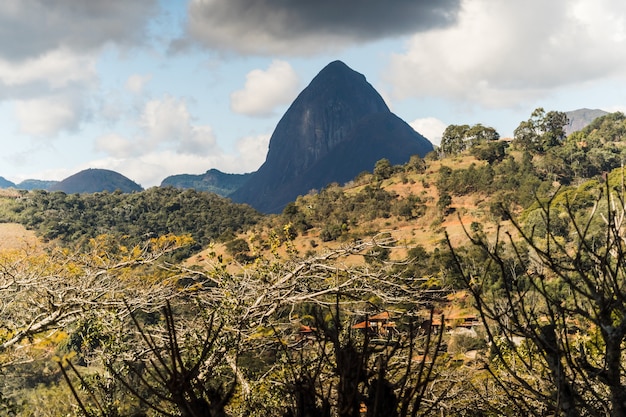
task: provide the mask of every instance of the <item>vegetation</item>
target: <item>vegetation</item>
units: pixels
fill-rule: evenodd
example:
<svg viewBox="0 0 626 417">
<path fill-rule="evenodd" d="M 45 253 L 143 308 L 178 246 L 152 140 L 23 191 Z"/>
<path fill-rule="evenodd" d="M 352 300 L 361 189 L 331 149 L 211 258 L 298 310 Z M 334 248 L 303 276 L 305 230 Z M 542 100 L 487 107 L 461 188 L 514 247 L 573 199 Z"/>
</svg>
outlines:
<svg viewBox="0 0 626 417">
<path fill-rule="evenodd" d="M 371 174 L 363 174 L 344 187 L 334 184 L 289 203 L 280 215 L 264 216 L 211 194 L 161 187 L 134 194 L 104 193 L 86 195 L 40 192 L 14 192 L 1 195 L 0 215 L 4 221 L 18 221 L 37 231 L 47 245 L 0 252 L 0 414 L 47 416 L 418 416 L 453 415 L 620 416 L 626 414 L 625 358 L 626 318 L 624 256 L 625 172 L 621 166 L 625 118 L 620 112 L 600 118 L 582 131 L 564 137 L 562 113 L 537 110 L 517 130 L 511 144 L 483 125 L 449 127 L 446 150 L 398 167 L 379 160 Z M 186 255 L 200 248 L 204 250 L 191 258 Z"/>
<path fill-rule="evenodd" d="M 454 257 L 486 326 L 492 357 L 486 366 L 520 415 L 538 415 L 554 414 L 567 416 L 600 415 L 620 416 L 626 413 L 626 389 L 624 385 L 623 348 L 626 332 L 624 291 L 626 286 L 624 234 L 624 188 L 617 186 L 620 173 L 623 182 L 624 172 L 615 172 L 605 185 L 580 191 L 597 193 L 591 207 L 580 206 L 580 202 L 569 198 L 552 198 L 531 212 L 539 215 L 541 220 L 530 227 L 515 223 L 515 228 L 521 239 L 490 242 L 480 233 L 472 242 L 485 253 L 487 262 L 482 267 L 470 266 L 459 256 Z M 503 285 L 494 287 L 494 275 L 503 280 Z"/>
<path fill-rule="evenodd" d="M 206 246 L 221 235 L 228 232 L 240 232 L 259 221 L 261 215 L 249 206 L 235 204 L 214 194 L 187 189 L 181 190 L 170 187 L 154 187 L 145 191 L 129 194 L 118 192 L 107 192 L 88 194 L 66 194 L 62 192 L 33 191 L 22 194 L 20 198 L 14 198 L 4 211 L 4 221 L 12 221 L 24 224 L 27 228 L 35 230 L 45 241 L 56 241 L 64 246 L 88 244 L 89 240 L 103 234 L 125 239 L 133 245 L 139 244 L 148 237 L 172 234 L 178 235 L 190 234 L 196 244 L 188 248 L 183 254 Z"/>
<path fill-rule="evenodd" d="M 473 126 L 465 125 L 449 125 L 443 133 L 439 150 L 443 156 L 454 156 L 474 147 L 486 145 L 499 140 L 500 136 L 494 128 L 478 124 Z"/>
</svg>

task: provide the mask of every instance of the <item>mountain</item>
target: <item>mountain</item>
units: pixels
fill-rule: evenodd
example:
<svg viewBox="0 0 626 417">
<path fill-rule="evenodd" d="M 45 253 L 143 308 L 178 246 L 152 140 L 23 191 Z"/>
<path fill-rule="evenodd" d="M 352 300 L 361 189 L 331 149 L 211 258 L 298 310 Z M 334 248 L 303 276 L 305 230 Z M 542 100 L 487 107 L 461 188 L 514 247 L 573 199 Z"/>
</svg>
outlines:
<svg viewBox="0 0 626 417">
<path fill-rule="evenodd" d="M 161 187 L 171 186 L 184 189 L 189 188 L 201 191 L 211 192 L 226 197 L 239 188 L 251 177 L 251 173 L 243 174 L 227 174 L 215 169 L 209 169 L 206 173 L 199 175 L 183 174 L 166 177 L 161 183 Z"/>
<path fill-rule="evenodd" d="M 609 113 L 603 110 L 595 109 L 590 109 L 584 108 L 571 111 L 565 112 L 568 118 L 569 122 L 565 128 L 566 136 L 574 132 L 581 130 L 588 125 L 595 119 L 602 116 L 603 116 Z"/>
<path fill-rule="evenodd" d="M 62 191 L 68 194 L 81 193 L 92 193 L 106 191 L 112 192 L 118 190 L 126 193 L 142 191 L 142 187 L 126 177 L 114 171 L 103 169 L 87 169 L 71 176 L 55 184 L 48 189 L 51 191 Z"/>
<path fill-rule="evenodd" d="M 23 190 L 47 190 L 55 185 L 60 181 L 48 180 L 27 179 L 19 183 L 16 187 Z"/>
<path fill-rule="evenodd" d="M 380 95 L 367 81 L 365 77 L 340 61 L 334 61 L 325 67 L 298 96 L 278 123 L 272 135 L 266 160 L 244 185 L 230 196 L 236 202 L 248 203 L 260 211 L 268 213 L 280 212 L 286 204 L 313 188 L 322 188 L 331 182 L 343 182 L 353 178 L 363 171 L 371 171 L 376 161 L 387 157 L 393 165 L 407 162 L 411 156 L 416 154 L 423 156 L 434 148 L 430 142 L 391 112 Z"/>
<path fill-rule="evenodd" d="M 7 180 L 3 177 L 0 176 L 0 189 L 5 188 L 16 188 L 16 185 L 12 182 L 8 180 Z"/>
</svg>

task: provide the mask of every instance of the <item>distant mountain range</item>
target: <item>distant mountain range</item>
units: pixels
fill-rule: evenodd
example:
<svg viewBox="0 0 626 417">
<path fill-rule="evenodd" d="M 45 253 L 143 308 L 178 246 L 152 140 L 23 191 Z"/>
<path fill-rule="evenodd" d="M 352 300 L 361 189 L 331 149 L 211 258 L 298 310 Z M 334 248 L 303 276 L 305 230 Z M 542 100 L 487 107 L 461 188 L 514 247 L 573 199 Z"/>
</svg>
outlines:
<svg viewBox="0 0 626 417">
<path fill-rule="evenodd" d="M 271 137 L 266 160 L 257 172 L 245 174 L 227 174 L 213 168 L 200 175 L 184 174 L 169 176 L 162 181 L 161 185 L 205 191 L 232 198 L 234 202 L 247 203 L 260 211 L 270 213 L 280 212 L 286 204 L 313 189 L 320 189 L 333 182 L 345 183 L 364 171 L 372 171 L 377 161 L 386 157 L 392 164 L 405 164 L 413 154 L 423 156 L 434 148 L 432 144 L 389 110 L 381 96 L 367 81 L 365 77 L 340 61 L 334 61 L 326 66 L 298 96 L 278 123 Z M 30 179 L 17 184 L 0 177 L 0 188 L 12 188 L 28 190 L 39 189 L 69 193 L 89 193 L 105 191 L 137 192 L 144 189 L 138 184 L 117 172 L 103 169 L 87 169 L 60 181 L 50 181 Z M 597 118 L 608 113 L 602 110 L 581 109 L 567 112 L 569 123 L 566 127 L 567 134 L 580 130 Z"/>
<path fill-rule="evenodd" d="M 224 173 L 216 169 L 211 169 L 201 175 L 183 174 L 170 176 L 164 179 L 161 184 L 162 187 L 168 186 L 172 186 L 176 188 L 188 188 L 215 193 L 219 195 L 227 197 L 240 187 L 250 178 L 252 174 L 230 174 Z"/>
<path fill-rule="evenodd" d="M 59 183 L 59 181 L 49 180 L 45 180 L 29 179 L 21 182 L 14 187 L 16 188 L 26 190 L 48 190 L 52 187 Z"/>
<path fill-rule="evenodd" d="M 17 184 L 6 179 L 0 176 L 0 189 L 7 188 L 13 188 L 23 190 L 33 190 L 37 189 L 42 190 L 48 190 L 50 187 L 59 182 L 60 181 L 51 181 L 39 180 L 31 179 L 25 180 Z"/>
<path fill-rule="evenodd" d="M 12 182 L 7 180 L 3 177 L 0 177 L 0 188 L 16 188 L 16 184 Z"/>
</svg>

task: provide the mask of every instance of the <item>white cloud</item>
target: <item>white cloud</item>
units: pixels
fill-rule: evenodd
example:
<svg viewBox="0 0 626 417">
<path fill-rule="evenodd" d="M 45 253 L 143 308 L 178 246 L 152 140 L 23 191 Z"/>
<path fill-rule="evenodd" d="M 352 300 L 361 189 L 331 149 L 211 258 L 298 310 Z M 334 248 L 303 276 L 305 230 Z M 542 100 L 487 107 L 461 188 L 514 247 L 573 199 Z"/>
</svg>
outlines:
<svg viewBox="0 0 626 417">
<path fill-rule="evenodd" d="M 254 171 L 258 169 L 265 161 L 267 155 L 271 134 L 260 134 L 262 135 L 248 136 L 237 141 L 236 147 L 238 151 L 238 155 L 236 157 L 239 166 L 232 166 L 233 172 L 241 173 Z"/>
<path fill-rule="evenodd" d="M 120 135 L 113 133 L 109 133 L 97 138 L 94 146 L 96 151 L 103 152 L 110 155 L 115 158 L 124 158 L 133 156 L 137 150 L 131 141 Z"/>
<path fill-rule="evenodd" d="M 201 154 L 204 152 L 208 152 L 213 151 L 216 147 L 216 140 L 212 128 L 209 126 L 191 126 L 188 134 L 182 137 L 178 150 L 179 153 L 190 154 Z"/>
<path fill-rule="evenodd" d="M 128 91 L 134 94 L 141 94 L 144 90 L 146 85 L 150 82 L 152 77 L 150 74 L 144 75 L 136 74 L 132 74 L 127 80 L 125 86 Z"/>
<path fill-rule="evenodd" d="M 5 101 L 14 105 L 16 117 L 20 132 L 35 136 L 56 136 L 60 131 L 77 129 L 85 116 L 91 115 L 89 107 L 94 101 L 93 94 L 98 86 L 99 76 L 97 72 L 98 55 L 105 45 L 114 44 L 123 48 L 144 43 L 146 39 L 146 24 L 158 9 L 158 0 L 140 0 L 129 2 L 124 0 L 90 1 L 83 2 L 72 0 L 3 0 L 0 4 L 0 102 Z"/>
<path fill-rule="evenodd" d="M 20 131 L 28 135 L 44 137 L 49 136 L 54 136 L 63 131 L 69 131 L 77 129 L 83 116 L 83 106 L 81 102 L 65 96 L 59 96 L 25 100 L 20 100 L 15 103 L 15 113 L 19 126 Z"/>
<path fill-rule="evenodd" d="M 126 138 L 117 134 L 110 133 L 99 138 L 96 142 L 96 149 L 109 155 L 102 159 L 91 162 L 75 169 L 79 170 L 91 167 L 110 169 L 119 172 L 146 187 L 159 185 L 168 175 L 183 174 L 202 174 L 212 167 L 227 173 L 243 173 L 255 171 L 265 160 L 271 134 L 252 135 L 239 139 L 236 144 L 236 152 L 229 154 L 223 152 L 217 145 L 203 151 L 182 153 L 171 147 L 157 146 L 146 137 Z M 212 137 L 212 132 L 204 132 Z M 206 128 L 197 127 L 199 131 Z M 147 131 L 142 132 L 147 136 Z"/>
<path fill-rule="evenodd" d="M 478 102 L 490 107 L 519 106 L 523 101 L 536 99 L 561 87 L 590 82 L 606 77 L 622 75 L 626 69 L 626 55 L 616 52 L 626 49 L 626 3 L 616 0 L 556 0 L 549 2 L 534 0 L 523 2 L 503 2 L 499 0 L 463 0 L 456 26 L 413 35 L 404 53 L 393 55 L 387 74 L 387 80 L 394 85 L 395 97 L 444 95 L 450 98 Z"/>
<path fill-rule="evenodd" d="M 605 111 L 613 113 L 614 112 L 619 112 L 626 113 L 626 104 L 619 104 L 621 105 L 616 105 L 608 107 L 604 109 Z"/>
<path fill-rule="evenodd" d="M 220 169 L 238 166 L 229 155 L 225 156 L 217 144 L 212 127 L 195 123 L 184 100 L 169 96 L 147 101 L 138 119 L 134 123 L 136 127 L 136 134 L 126 136 L 111 132 L 103 135 L 95 140 L 95 150 L 104 153 L 105 157 L 99 160 L 90 162 L 88 166 L 111 169 L 121 173 L 146 187 L 158 185 L 168 175 L 184 173 L 199 174 L 213 167 Z"/>
<path fill-rule="evenodd" d="M 297 75 L 289 63 L 275 59 L 265 71 L 258 69 L 253 70 L 247 74 L 244 89 L 233 92 L 230 97 L 231 101 L 231 109 L 235 112 L 242 114 L 253 116 L 268 116 L 273 114 L 275 108 L 282 105 L 289 104 L 297 95 L 299 84 L 299 80 Z"/>
<path fill-rule="evenodd" d="M 175 148 L 177 152 L 185 154 L 193 154 L 211 151 L 216 145 L 214 134 L 209 126 L 194 125 L 186 105 L 182 100 L 168 96 L 162 99 L 149 101 L 145 106 L 140 123 L 145 133 L 146 146 L 156 147 L 161 145 Z"/>
<path fill-rule="evenodd" d="M 111 145 L 111 156 L 98 160 L 90 162 L 74 169 L 74 173 L 89 167 L 110 169 L 120 173 L 137 182 L 145 188 L 159 185 L 168 175 L 183 174 L 202 174 L 212 167 L 227 173 L 242 173 L 255 171 L 264 162 L 270 135 L 248 136 L 240 140 L 237 145 L 237 154 L 225 154 L 218 147 L 207 153 L 182 153 L 169 149 L 157 149 L 145 148 L 141 154 L 133 155 L 126 155 L 117 148 Z M 112 144 L 117 143 L 122 150 L 126 144 L 132 142 L 116 135 L 107 135 L 101 141 L 112 140 Z M 103 152 L 108 150 L 102 147 Z"/>
<path fill-rule="evenodd" d="M 186 134 L 190 125 L 190 116 L 184 101 L 169 96 L 164 98 L 151 100 L 146 103 L 141 119 L 140 124 L 145 130 L 149 138 L 156 143 L 170 141 L 177 139 Z"/>
<path fill-rule="evenodd" d="M 148 151 L 138 157 L 128 158 L 116 158 L 110 157 L 90 162 L 83 167 L 110 169 L 120 173 L 147 188 L 160 185 L 163 179 L 169 175 L 181 173 L 198 174 L 205 172 L 214 160 L 211 156 L 200 155 L 182 154 L 169 150 L 156 150 L 152 151 Z"/>
<path fill-rule="evenodd" d="M 95 65 L 95 57 L 88 55 L 78 55 L 66 49 L 56 49 L 39 56 L 16 62 L 0 58 L 0 84 L 7 88 L 16 88 L 31 84 L 42 84 L 49 89 L 58 89 L 77 84 L 87 84 L 93 82 L 96 76 Z"/>
<path fill-rule="evenodd" d="M 65 49 L 60 49 L 47 52 L 38 57 L 15 62 L 0 58 L 0 101 L 6 101 L 13 104 L 19 131 L 28 135 L 42 137 L 55 137 L 62 131 L 72 131 L 77 129 L 85 117 L 91 114 L 89 109 L 90 101 L 88 97 L 97 84 L 97 76 L 95 67 L 96 57 L 89 55 L 79 55 Z"/>
<path fill-rule="evenodd" d="M 447 126 L 445 123 L 438 119 L 433 117 L 429 117 L 425 118 L 416 119 L 408 124 L 416 131 L 421 134 L 432 142 L 433 144 L 438 145 L 440 144 L 442 135 L 445 130 Z"/>
</svg>

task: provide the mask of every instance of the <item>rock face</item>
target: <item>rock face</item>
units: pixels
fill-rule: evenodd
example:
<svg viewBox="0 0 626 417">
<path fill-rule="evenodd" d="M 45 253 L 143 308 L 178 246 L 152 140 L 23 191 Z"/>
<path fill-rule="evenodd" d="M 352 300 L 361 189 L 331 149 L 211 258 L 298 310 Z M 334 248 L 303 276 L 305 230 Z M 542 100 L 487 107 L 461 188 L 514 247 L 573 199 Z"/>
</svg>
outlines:
<svg viewBox="0 0 626 417">
<path fill-rule="evenodd" d="M 263 212 L 270 213 L 280 212 L 288 202 L 314 188 L 321 188 L 332 182 L 346 182 L 365 170 L 371 171 L 376 161 L 386 157 L 393 164 L 405 163 L 414 154 L 423 156 L 434 148 L 432 144 L 391 112 L 378 92 L 368 83 L 363 75 L 352 70 L 342 62 L 336 61 L 326 66 L 299 95 L 279 122 L 270 140 L 269 149 L 265 163 L 251 177 L 245 184 L 230 196 L 234 201 L 246 203 Z"/>
<path fill-rule="evenodd" d="M 68 194 L 81 193 L 92 193 L 106 191 L 113 192 L 118 190 L 124 193 L 130 193 L 144 190 L 141 186 L 124 176 L 114 171 L 103 169 L 87 169 L 73 175 L 55 184 L 48 189 L 51 191 L 62 191 Z"/>
</svg>

